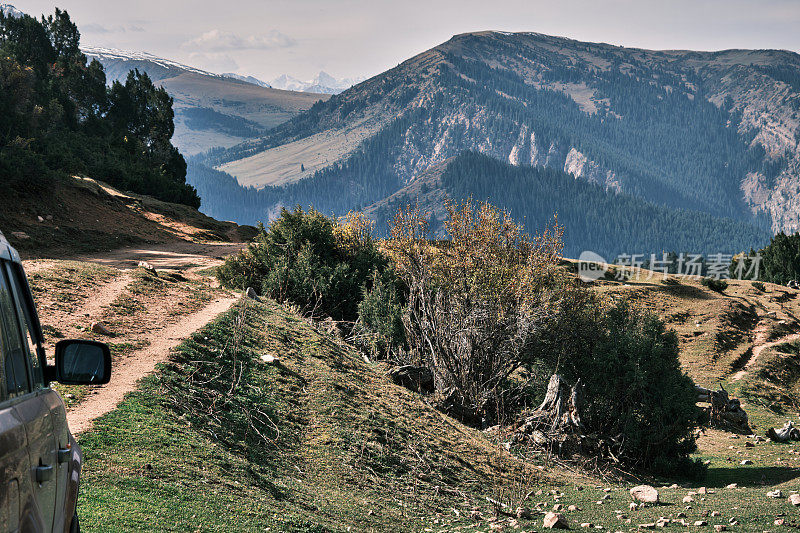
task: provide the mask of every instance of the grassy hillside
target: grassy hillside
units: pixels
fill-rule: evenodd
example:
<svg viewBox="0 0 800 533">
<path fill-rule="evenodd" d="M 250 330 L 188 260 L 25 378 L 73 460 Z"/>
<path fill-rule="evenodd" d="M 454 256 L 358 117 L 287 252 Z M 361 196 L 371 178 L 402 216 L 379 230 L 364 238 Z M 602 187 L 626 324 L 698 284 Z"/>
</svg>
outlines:
<svg viewBox="0 0 800 533">
<path fill-rule="evenodd" d="M 124 81 L 129 71 L 135 68 L 148 73 L 157 85 L 163 86 L 174 99 L 176 113 L 174 143 L 184 155 L 192 155 L 217 147 L 230 147 L 247 139 L 259 136 L 266 130 L 283 123 L 320 100 L 327 100 L 328 95 L 279 90 L 260 86 L 240 80 L 209 73 L 144 53 L 87 47 L 82 50 L 88 57 L 97 59 L 103 64 L 109 81 L 118 80 Z"/>
<path fill-rule="evenodd" d="M 484 506 L 486 496 L 503 498 L 502 490 L 527 490 L 546 474 L 511 457 L 475 430 L 469 429 L 437 412 L 412 393 L 389 383 L 377 369 L 367 366 L 351 348 L 318 331 L 289 310 L 272 303 L 259 304 L 246 301 L 179 347 L 171 364 L 147 381 L 114 412 L 97 422 L 94 429 L 80 438 L 87 460 L 79 512 L 87 530 L 138 529 L 212 530 L 347 531 L 417 531 L 440 516 L 443 524 L 471 522 L 466 520 L 473 506 Z M 280 357 L 280 364 L 267 365 L 260 358 L 267 353 Z"/>
<path fill-rule="evenodd" d="M 228 531 L 450 531 L 541 530 L 543 512 L 559 504 L 573 529 L 587 522 L 605 529 L 631 531 L 662 518 L 707 523 L 691 529 L 710 532 L 713 525 L 725 525 L 732 531 L 772 531 L 776 518 L 800 524 L 800 512 L 785 501 L 800 477 L 800 446 L 766 443 L 716 430 L 704 431 L 697 456 L 710 463 L 707 477 L 701 480 L 646 480 L 659 486 L 662 505 L 630 511 L 628 490 L 637 480 L 584 476 L 531 450 L 515 449 L 516 459 L 499 444 L 430 408 L 419 396 L 388 382 L 379 366 L 368 365 L 347 345 L 278 304 L 247 301 L 186 341 L 166 366 L 79 439 L 86 458 L 79 511 L 87 531 L 119 530 Z M 691 281 L 667 285 L 653 279 L 600 285 L 597 290 L 631 295 L 670 318 L 683 339 L 683 367 L 701 384 L 711 386 L 718 380 L 730 381 L 735 372 L 734 353 L 714 348 L 710 339 L 734 331 L 735 320 L 725 322 L 730 305 L 751 298 L 770 322 L 782 290 L 769 284 L 767 296 L 755 294 L 749 284 L 734 283 L 729 295 L 718 295 Z M 757 433 L 782 422 L 782 416 L 769 409 L 743 387 L 732 383 L 725 387 L 741 393 Z M 486 497 L 531 509 L 533 519 L 496 516 Z M 759 378 L 749 371 L 740 381 L 762 391 Z M 701 486 L 707 489 L 688 504 L 681 500 Z M 279 364 L 263 363 L 265 353 L 279 357 Z M 767 498 L 766 491 L 782 489 L 783 498 Z M 754 462 L 749 466 L 738 465 L 744 458 Z"/>
</svg>

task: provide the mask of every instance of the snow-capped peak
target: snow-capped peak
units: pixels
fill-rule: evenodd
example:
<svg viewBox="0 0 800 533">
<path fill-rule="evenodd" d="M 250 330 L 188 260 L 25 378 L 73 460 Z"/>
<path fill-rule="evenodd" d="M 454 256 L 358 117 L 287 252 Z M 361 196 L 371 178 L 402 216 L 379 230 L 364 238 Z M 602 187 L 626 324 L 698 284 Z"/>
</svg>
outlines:
<svg viewBox="0 0 800 533">
<path fill-rule="evenodd" d="M 253 76 L 236 74 L 237 73 L 223 73 L 222 76 L 238 80 L 257 85 L 263 87 L 267 88 L 271 88 L 271 85 Z"/>
<path fill-rule="evenodd" d="M 0 10 L 5 16 L 9 17 L 20 18 L 25 14 L 21 11 L 20 11 L 10 4 L 0 4 Z"/>
<path fill-rule="evenodd" d="M 88 46 L 84 46 L 80 48 L 84 54 L 90 58 L 105 59 L 116 59 L 126 61 L 149 61 L 165 68 L 176 68 L 190 72 L 215 77 L 223 77 L 222 75 L 209 72 L 174 61 L 166 59 L 144 52 L 122 50 L 110 48 Z"/>
<path fill-rule="evenodd" d="M 307 81 L 303 81 L 288 75 L 284 74 L 274 79 L 271 83 L 272 87 L 280 89 L 298 91 L 332 94 L 339 93 L 364 80 L 366 78 L 357 78 L 353 79 L 349 78 L 338 79 L 321 70 L 313 79 Z"/>
</svg>

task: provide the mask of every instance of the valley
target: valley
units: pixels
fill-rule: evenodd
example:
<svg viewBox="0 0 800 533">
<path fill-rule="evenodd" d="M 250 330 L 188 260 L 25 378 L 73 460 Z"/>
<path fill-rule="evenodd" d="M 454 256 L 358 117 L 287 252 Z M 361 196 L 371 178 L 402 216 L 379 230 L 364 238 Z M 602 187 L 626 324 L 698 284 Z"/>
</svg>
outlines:
<svg viewBox="0 0 800 533">
<path fill-rule="evenodd" d="M 800 340 L 800 54 L 776 49 L 656 50 L 582 41 L 535 32 L 475 31 L 425 41 L 426 26 L 414 12 L 413 47 L 381 35 L 380 46 L 347 54 L 335 44 L 360 38 L 374 5 L 355 17 L 334 3 L 283 33 L 282 10 L 253 5 L 246 18 L 236 3 L 205 11 L 200 2 L 178 28 L 172 5 L 159 6 L 159 20 L 100 25 L 86 18 L 92 42 L 146 43 L 230 73 L 220 74 L 141 51 L 87 45 L 66 10 L 37 18 L 0 4 L 0 297 L 0 530 L 68 531 L 478 532 L 543 530 L 773 532 L 800 527 L 800 430 Z M 337 79 L 325 72 L 356 72 L 389 46 L 411 51 L 375 77 Z M 320 73 L 305 82 L 276 72 Z M 688 258 L 697 276 L 683 275 Z M 109 6 L 122 21 L 126 10 Z"/>
</svg>

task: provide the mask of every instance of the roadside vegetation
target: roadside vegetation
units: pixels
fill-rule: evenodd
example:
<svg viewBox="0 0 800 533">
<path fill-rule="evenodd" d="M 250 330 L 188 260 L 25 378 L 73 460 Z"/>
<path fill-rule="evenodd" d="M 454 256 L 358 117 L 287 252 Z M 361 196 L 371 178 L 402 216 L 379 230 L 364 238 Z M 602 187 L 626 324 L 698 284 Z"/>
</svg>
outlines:
<svg viewBox="0 0 800 533">
<path fill-rule="evenodd" d="M 697 475 L 700 467 L 690 462 L 697 416 L 693 384 L 680 369 L 677 337 L 657 318 L 626 301 L 604 301 L 576 283 L 575 278 L 561 266 L 561 228 L 555 225 L 532 239 L 509 215 L 489 205 L 470 202 L 447 204 L 446 241 L 431 242 L 426 218 L 416 207 L 398 211 L 389 240 L 375 242 L 363 217 L 352 215 L 340 223 L 315 211 L 284 210 L 247 250 L 229 259 L 217 272 L 222 284 L 235 289 L 255 288 L 260 294 L 295 305 L 306 317 L 335 320 L 343 336 L 364 349 L 366 357 L 385 360 L 391 367 L 412 366 L 418 375 L 430 374 L 432 384 L 411 384 L 417 391 L 429 386 L 430 401 L 446 413 L 476 428 L 518 425 L 536 410 L 553 373 L 585 387 L 586 401 L 580 431 L 591 438 L 581 438 L 577 449 L 559 444 L 558 455 L 590 455 L 641 472 Z"/>
</svg>

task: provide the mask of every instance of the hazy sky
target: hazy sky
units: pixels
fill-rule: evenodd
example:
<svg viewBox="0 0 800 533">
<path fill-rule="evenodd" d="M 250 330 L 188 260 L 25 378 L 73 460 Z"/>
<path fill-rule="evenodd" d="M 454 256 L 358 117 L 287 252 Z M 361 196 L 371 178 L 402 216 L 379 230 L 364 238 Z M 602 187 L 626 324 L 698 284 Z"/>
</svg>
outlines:
<svg viewBox="0 0 800 533">
<path fill-rule="evenodd" d="M 800 0 L 546 0 L 397 0 L 131 0 L 3 0 L 32 15 L 52 12 L 56 6 L 67 10 L 80 27 L 84 44 L 148 52 L 215 72 L 237 72 L 269 80 L 284 73 L 306 80 L 323 70 L 337 77 L 372 76 L 450 38 L 454 34 L 476 30 L 533 31 L 583 40 L 656 49 L 675 48 L 710 50 L 730 48 L 777 48 L 800 51 Z"/>
</svg>

